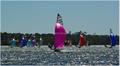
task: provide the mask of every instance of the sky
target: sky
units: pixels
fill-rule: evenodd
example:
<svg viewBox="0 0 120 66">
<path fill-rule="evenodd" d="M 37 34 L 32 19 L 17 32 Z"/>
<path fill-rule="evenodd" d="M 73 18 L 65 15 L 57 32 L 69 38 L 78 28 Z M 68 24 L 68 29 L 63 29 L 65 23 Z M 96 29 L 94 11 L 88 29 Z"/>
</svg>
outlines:
<svg viewBox="0 0 120 66">
<path fill-rule="evenodd" d="M 32 33 L 54 33 L 55 26 L 57 14 L 58 13 L 62 16 L 63 22 L 66 32 L 67 32 L 71 31 L 72 33 L 80 31 L 87 32 L 87 34 L 94 34 L 94 33 L 102 35 L 106 35 L 110 34 L 109 29 L 112 28 L 112 29 L 115 34 L 119 34 L 119 8 L 118 1 L 2 1 L 1 4 L 1 31 L 4 32 L 13 32 Z"/>
</svg>

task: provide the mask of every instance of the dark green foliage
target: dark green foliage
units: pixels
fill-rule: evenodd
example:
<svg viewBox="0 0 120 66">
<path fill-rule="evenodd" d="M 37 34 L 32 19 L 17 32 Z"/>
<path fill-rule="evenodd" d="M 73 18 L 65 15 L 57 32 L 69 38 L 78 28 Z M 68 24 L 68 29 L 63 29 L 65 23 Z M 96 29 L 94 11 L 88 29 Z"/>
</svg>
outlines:
<svg viewBox="0 0 120 66">
<path fill-rule="evenodd" d="M 86 35 L 88 33 L 85 32 L 83 33 L 87 41 L 89 41 L 89 45 L 110 45 L 110 42 L 109 35 L 88 35 L 90 34 Z M 32 36 L 30 35 L 33 35 L 33 34 L 24 33 L 26 34 L 18 33 L 13 33 L 1 32 L 1 45 L 10 45 L 9 42 L 12 38 L 15 38 L 17 40 L 17 44 L 19 44 L 19 40 L 21 39 L 23 35 L 26 36 L 27 40 L 28 39 Z M 43 34 L 35 33 L 34 35 L 35 37 L 36 41 L 39 43 L 41 37 L 43 40 L 43 45 L 54 44 L 54 35 L 49 33 L 47 34 Z M 66 40 L 71 40 L 71 41 L 73 45 L 77 45 L 79 42 L 79 37 L 81 32 L 82 34 L 81 30 L 80 32 L 76 32 L 72 34 L 71 33 L 71 32 L 68 33 L 66 37 Z M 120 36 L 116 35 L 117 39 L 117 42 L 115 43 L 119 44 L 119 37 Z"/>
</svg>

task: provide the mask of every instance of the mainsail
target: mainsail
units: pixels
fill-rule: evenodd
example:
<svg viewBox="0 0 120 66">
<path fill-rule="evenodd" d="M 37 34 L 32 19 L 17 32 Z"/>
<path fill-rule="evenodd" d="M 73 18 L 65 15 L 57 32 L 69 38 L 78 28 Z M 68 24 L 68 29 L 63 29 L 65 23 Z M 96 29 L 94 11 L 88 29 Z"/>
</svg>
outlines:
<svg viewBox="0 0 120 66">
<path fill-rule="evenodd" d="M 116 38 L 112 31 L 112 29 L 110 29 L 110 37 L 111 43 L 111 47 L 116 45 Z"/>
<path fill-rule="evenodd" d="M 55 32 L 54 41 L 54 45 L 55 49 L 63 49 L 64 47 L 64 43 L 66 36 L 66 32 L 63 25 L 62 16 L 61 18 L 60 14 L 57 14 L 57 21 L 55 25 Z"/>
</svg>

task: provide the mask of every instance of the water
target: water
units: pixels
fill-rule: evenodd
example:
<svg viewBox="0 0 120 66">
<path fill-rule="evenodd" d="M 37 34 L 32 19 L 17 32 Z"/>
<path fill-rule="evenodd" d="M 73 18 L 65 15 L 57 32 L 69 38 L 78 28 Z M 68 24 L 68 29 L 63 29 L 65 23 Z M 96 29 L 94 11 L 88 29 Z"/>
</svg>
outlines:
<svg viewBox="0 0 120 66">
<path fill-rule="evenodd" d="M 88 47 L 76 48 L 75 46 L 69 47 L 71 48 L 65 47 L 65 49 L 61 51 L 63 52 L 55 52 L 52 50 L 51 50 L 46 46 L 41 46 L 40 48 L 34 47 L 36 48 L 26 48 L 28 47 L 21 48 L 17 47 L 13 48 L 7 47 L 1 47 L 2 51 L 1 49 L 1 64 L 4 65 L 69 65 L 67 66 L 72 65 L 119 65 L 119 47 L 117 46 L 113 48 L 109 49 L 111 48 L 106 48 L 103 46 L 92 46 Z"/>
</svg>

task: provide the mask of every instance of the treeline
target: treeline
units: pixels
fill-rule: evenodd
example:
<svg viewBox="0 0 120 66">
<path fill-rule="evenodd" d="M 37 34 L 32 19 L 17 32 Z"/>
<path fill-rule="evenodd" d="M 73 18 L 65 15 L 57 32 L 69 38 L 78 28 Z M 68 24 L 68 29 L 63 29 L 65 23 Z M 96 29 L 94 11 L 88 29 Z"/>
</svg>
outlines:
<svg viewBox="0 0 120 66">
<path fill-rule="evenodd" d="M 40 40 L 41 37 L 43 41 L 43 45 L 48 45 L 50 42 L 50 44 L 54 44 L 54 34 L 49 33 L 47 34 L 41 34 L 37 33 L 33 34 L 24 33 L 26 34 L 20 33 L 13 33 L 1 32 L 1 45 L 10 45 L 9 42 L 12 38 L 14 38 L 19 41 L 24 35 L 28 40 L 32 35 L 38 43 Z M 83 33 L 86 40 L 86 44 L 88 41 L 89 45 L 106 45 L 104 44 L 109 45 L 110 45 L 110 40 L 109 35 L 86 35 L 86 32 Z M 76 33 L 71 33 L 73 34 L 69 33 L 67 34 L 66 39 L 66 40 L 70 40 L 72 45 L 77 45 L 79 41 L 79 37 L 81 32 L 74 32 Z M 116 35 L 116 39 L 117 39 L 116 43 L 118 46 L 119 42 L 119 37 L 120 36 Z"/>
</svg>

